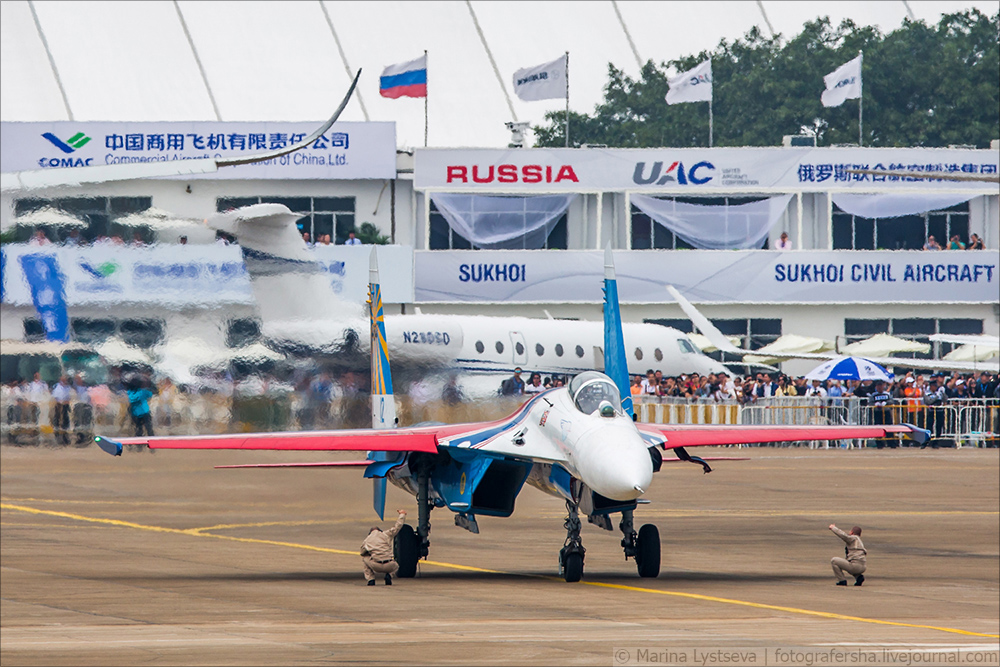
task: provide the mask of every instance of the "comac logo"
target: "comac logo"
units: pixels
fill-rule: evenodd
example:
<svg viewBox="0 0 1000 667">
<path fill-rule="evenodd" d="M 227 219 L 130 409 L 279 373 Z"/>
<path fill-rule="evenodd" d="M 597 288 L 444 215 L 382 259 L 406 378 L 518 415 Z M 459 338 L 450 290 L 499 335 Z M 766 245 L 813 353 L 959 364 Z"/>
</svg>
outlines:
<svg viewBox="0 0 1000 667">
<path fill-rule="evenodd" d="M 105 262 L 95 267 L 88 262 L 80 261 L 79 264 L 82 269 L 95 278 L 102 279 L 109 277 L 117 271 L 119 267 L 115 262 L 111 261 Z"/>
<path fill-rule="evenodd" d="M 61 140 L 52 133 L 46 132 L 42 136 L 65 153 L 70 154 L 81 148 L 92 139 L 83 132 L 78 132 L 65 142 Z"/>
<path fill-rule="evenodd" d="M 663 162 L 658 161 L 653 163 L 649 176 L 645 178 L 646 162 L 636 162 L 633 179 L 636 184 L 643 185 L 655 184 L 662 185 L 673 182 L 683 185 L 691 184 L 700 185 L 712 180 L 713 176 L 707 172 L 716 170 L 714 165 L 707 161 L 702 161 L 695 164 L 686 171 L 682 162 L 675 161 L 663 172 Z"/>
</svg>

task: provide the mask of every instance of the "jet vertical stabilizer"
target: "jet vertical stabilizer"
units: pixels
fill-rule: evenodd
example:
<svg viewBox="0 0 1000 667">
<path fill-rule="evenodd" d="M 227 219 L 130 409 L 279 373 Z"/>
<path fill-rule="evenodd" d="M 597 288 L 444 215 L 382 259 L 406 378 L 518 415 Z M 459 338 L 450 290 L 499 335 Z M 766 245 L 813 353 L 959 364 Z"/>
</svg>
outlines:
<svg viewBox="0 0 1000 667">
<path fill-rule="evenodd" d="M 369 307 L 371 342 L 371 390 L 372 428 L 377 429 L 392 429 L 396 423 L 396 415 L 386 335 L 376 252 L 373 247 L 370 257 L 369 278 Z M 380 519 L 384 519 L 384 512 L 387 481 L 385 475 L 373 477 L 373 506 Z M 369 458 L 375 461 L 393 461 L 398 459 L 400 455 L 383 452 L 368 452 Z"/>
<path fill-rule="evenodd" d="M 630 417 L 634 416 L 620 312 L 616 278 L 612 251 L 609 244 L 605 251 L 604 320 L 604 348 L 605 374 L 615 382 L 622 398 L 621 407 Z"/>
</svg>

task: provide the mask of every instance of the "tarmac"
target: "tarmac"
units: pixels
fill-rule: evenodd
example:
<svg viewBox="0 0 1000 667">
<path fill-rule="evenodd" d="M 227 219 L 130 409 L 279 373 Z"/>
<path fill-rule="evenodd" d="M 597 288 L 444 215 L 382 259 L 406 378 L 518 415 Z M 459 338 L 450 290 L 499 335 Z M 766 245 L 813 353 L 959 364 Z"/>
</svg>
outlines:
<svg viewBox="0 0 1000 667">
<path fill-rule="evenodd" d="M 1000 649 L 1000 451 L 993 449 L 812 450 L 803 448 L 699 449 L 700 455 L 747 455 L 751 461 L 719 461 L 711 475 L 688 463 L 664 464 L 635 522 L 658 524 L 663 546 L 663 570 L 657 579 L 640 579 L 618 545 L 622 535 L 585 524 L 586 567 L 583 582 L 570 585 L 558 578 L 557 555 L 564 539 L 564 503 L 525 486 L 510 519 L 479 517 L 479 536 L 457 527 L 446 509 L 432 512 L 431 553 L 415 579 L 397 579 L 393 586 L 364 586 L 358 549 L 370 526 L 380 524 L 371 508 L 371 483 L 355 469 L 212 469 L 221 464 L 334 459 L 313 453 L 132 451 L 117 459 L 91 448 L 1 447 L 0 582 L 0 661 L 3 665 L 282 664 L 600 664 L 904 664 L 900 658 L 935 651 L 977 664 L 997 664 Z M 829 558 L 843 554 L 843 544 L 828 527 L 861 525 L 870 563 L 863 587 L 835 587 Z M 413 498 L 390 486 L 388 507 L 416 511 Z"/>
</svg>

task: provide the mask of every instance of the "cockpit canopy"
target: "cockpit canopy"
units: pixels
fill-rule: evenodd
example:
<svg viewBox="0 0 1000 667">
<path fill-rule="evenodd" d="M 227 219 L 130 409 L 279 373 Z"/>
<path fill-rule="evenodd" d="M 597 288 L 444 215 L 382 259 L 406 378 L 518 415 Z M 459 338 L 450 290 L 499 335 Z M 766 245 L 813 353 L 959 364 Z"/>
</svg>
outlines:
<svg viewBox="0 0 1000 667">
<path fill-rule="evenodd" d="M 569 384 L 569 392 L 577 408 L 585 414 L 591 414 L 599 410 L 601 403 L 607 401 L 619 412 L 621 408 L 621 396 L 616 386 L 608 376 L 596 371 L 586 371 L 574 377 Z"/>
</svg>

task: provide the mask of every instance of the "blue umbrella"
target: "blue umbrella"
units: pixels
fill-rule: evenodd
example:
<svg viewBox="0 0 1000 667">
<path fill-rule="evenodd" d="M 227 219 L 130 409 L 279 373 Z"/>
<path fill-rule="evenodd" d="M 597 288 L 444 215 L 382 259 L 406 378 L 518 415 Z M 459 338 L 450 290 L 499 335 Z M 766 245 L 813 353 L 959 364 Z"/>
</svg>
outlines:
<svg viewBox="0 0 1000 667">
<path fill-rule="evenodd" d="M 894 375 L 881 365 L 861 357 L 841 356 L 825 362 L 803 377 L 809 380 L 826 380 L 830 379 L 843 380 L 880 380 L 891 382 Z"/>
</svg>

